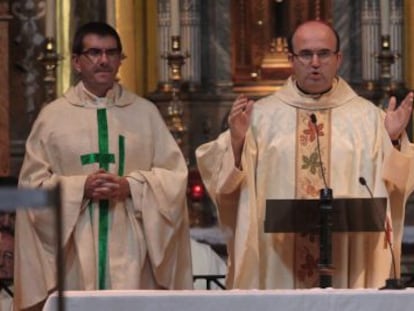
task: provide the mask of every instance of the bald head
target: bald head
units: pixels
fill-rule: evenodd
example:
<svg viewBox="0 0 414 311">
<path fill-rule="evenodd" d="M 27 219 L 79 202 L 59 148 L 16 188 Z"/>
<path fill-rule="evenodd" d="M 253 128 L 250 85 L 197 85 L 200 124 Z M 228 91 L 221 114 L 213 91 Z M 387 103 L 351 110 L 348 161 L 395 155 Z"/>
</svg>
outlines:
<svg viewBox="0 0 414 311">
<path fill-rule="evenodd" d="M 311 20 L 303 23 L 296 27 L 296 28 L 293 33 L 289 36 L 288 41 L 288 51 L 292 53 L 293 51 L 294 53 L 294 42 L 296 35 L 299 31 L 299 34 L 303 29 L 307 30 L 308 29 L 312 31 L 314 29 L 325 29 L 325 31 L 331 32 L 334 37 L 334 39 L 336 43 L 335 48 L 335 52 L 338 52 L 340 49 L 340 40 L 339 36 L 337 32 L 332 26 L 327 23 L 323 21 L 317 20 Z"/>
<path fill-rule="evenodd" d="M 339 39 L 334 29 L 326 23 L 321 21 L 307 21 L 297 27 L 290 40 L 290 51 L 287 56 L 292 63 L 293 78 L 295 78 L 297 86 L 303 91 L 310 94 L 321 94 L 331 89 L 342 59 L 342 55 L 339 49 Z"/>
</svg>

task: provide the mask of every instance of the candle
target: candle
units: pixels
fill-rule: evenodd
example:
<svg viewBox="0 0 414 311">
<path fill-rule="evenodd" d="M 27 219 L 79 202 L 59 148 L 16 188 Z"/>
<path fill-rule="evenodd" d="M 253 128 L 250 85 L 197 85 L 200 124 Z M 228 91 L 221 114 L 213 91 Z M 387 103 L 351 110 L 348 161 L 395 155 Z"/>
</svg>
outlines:
<svg viewBox="0 0 414 311">
<path fill-rule="evenodd" d="M 180 17 L 179 0 L 170 0 L 171 24 L 171 36 L 179 36 L 180 34 Z"/>
<path fill-rule="evenodd" d="M 54 38 L 55 34 L 55 0 L 46 0 L 46 13 L 45 30 L 45 34 L 47 38 Z"/>
<path fill-rule="evenodd" d="M 380 17 L 381 29 L 381 35 L 389 35 L 390 33 L 390 4 L 389 0 L 380 0 L 380 13 L 381 19 Z"/>
</svg>

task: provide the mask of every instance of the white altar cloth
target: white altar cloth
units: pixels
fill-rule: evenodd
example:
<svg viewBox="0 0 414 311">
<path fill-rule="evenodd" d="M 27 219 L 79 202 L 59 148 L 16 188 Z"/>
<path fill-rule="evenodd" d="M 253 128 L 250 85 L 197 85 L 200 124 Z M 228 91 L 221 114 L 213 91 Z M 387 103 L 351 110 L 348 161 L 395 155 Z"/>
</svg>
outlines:
<svg viewBox="0 0 414 311">
<path fill-rule="evenodd" d="M 412 311 L 414 307 L 414 288 L 402 290 L 386 290 L 364 289 L 359 290 L 333 289 L 285 290 L 239 290 L 217 291 L 194 290 L 172 291 L 139 290 L 121 291 L 117 290 L 105 291 L 65 291 L 66 311 L 78 310 L 76 311 L 102 311 L 127 311 L 131 310 L 150 311 L 223 311 L 231 310 L 240 311 L 275 311 L 279 310 L 288 311 L 320 311 L 324 310 L 335 311 Z M 57 294 L 51 294 L 44 308 L 45 311 L 57 310 Z"/>
</svg>

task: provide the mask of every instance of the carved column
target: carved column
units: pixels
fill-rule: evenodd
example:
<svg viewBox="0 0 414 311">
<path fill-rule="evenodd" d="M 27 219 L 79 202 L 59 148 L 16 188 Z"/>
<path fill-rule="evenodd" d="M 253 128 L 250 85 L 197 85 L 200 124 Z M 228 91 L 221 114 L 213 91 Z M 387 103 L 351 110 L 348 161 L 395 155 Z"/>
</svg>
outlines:
<svg viewBox="0 0 414 311">
<path fill-rule="evenodd" d="M 137 40 L 136 35 L 138 29 L 137 25 L 139 20 L 142 20 L 143 15 L 142 6 L 139 11 L 134 1 L 120 1 L 116 3 L 117 17 L 119 19 L 116 23 L 116 27 L 121 37 L 123 49 L 123 53 L 127 56 L 122 62 L 122 65 L 119 70 L 119 75 L 121 84 L 131 91 L 142 93 L 142 91 L 137 91 L 137 76 L 136 72 L 139 71 L 143 72 L 142 66 L 138 67 L 137 51 L 138 53 L 139 48 L 136 43 Z"/>
<path fill-rule="evenodd" d="M 361 26 L 362 46 L 362 79 L 368 84 L 370 88 L 373 87 L 373 83 L 379 79 L 379 66 L 377 65 L 377 61 L 374 55 L 380 51 L 380 44 L 379 40 L 380 36 L 379 29 L 380 25 L 379 10 L 378 2 L 371 0 L 363 0 L 363 7 L 361 12 L 362 18 Z"/>
<path fill-rule="evenodd" d="M 9 13 L 8 1 L 0 1 L 0 73 L 1 71 L 0 80 L 1 89 L 0 87 L 0 176 L 5 176 L 9 175 L 10 165 L 10 148 L 9 109 L 10 109 L 9 94 L 9 24 L 11 17 Z"/>
<path fill-rule="evenodd" d="M 169 33 L 170 21 L 170 10 L 169 1 L 165 0 L 158 0 L 158 47 L 160 54 L 158 60 L 159 64 L 158 69 L 159 67 L 159 88 L 162 90 L 168 90 L 170 86 L 169 81 L 169 70 L 167 62 L 165 58 L 168 53 L 170 49 L 170 37 Z"/>
<path fill-rule="evenodd" d="M 402 50 L 403 46 L 402 42 L 403 38 L 403 3 L 399 0 L 391 0 L 390 28 L 391 26 L 390 34 L 391 46 L 391 51 L 400 56 L 401 57 L 396 58 L 395 63 L 391 67 L 391 76 L 392 82 L 398 85 L 403 84 L 402 59 Z"/>
<path fill-rule="evenodd" d="M 404 71 L 405 79 L 405 83 L 407 88 L 413 90 L 414 88 L 414 41 L 412 36 L 414 29 L 414 1 L 410 0 L 404 0 L 404 28 L 405 26 L 404 33 L 404 63 L 405 73 Z"/>
<path fill-rule="evenodd" d="M 189 58 L 186 59 L 186 63 L 183 69 L 183 79 L 185 83 L 188 83 L 190 90 L 196 89 L 200 86 L 201 80 L 201 53 L 200 14 L 199 12 L 200 0 L 181 0 L 182 8 L 181 12 L 182 18 L 181 36 L 182 48 L 183 53 L 189 52 Z"/>
</svg>

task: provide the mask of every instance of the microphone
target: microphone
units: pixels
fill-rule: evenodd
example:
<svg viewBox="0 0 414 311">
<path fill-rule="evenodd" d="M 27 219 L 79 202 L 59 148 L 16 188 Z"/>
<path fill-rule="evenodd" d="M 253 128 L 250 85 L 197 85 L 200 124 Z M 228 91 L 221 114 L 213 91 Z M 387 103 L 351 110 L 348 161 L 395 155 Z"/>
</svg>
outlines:
<svg viewBox="0 0 414 311">
<path fill-rule="evenodd" d="M 317 125 L 317 120 L 316 115 L 312 112 L 310 119 L 315 128 L 318 154 L 321 173 L 324 185 L 324 188 L 320 190 L 320 209 L 319 230 L 320 254 L 319 263 L 320 287 L 325 288 L 332 286 L 332 276 L 333 272 L 332 259 L 332 204 L 333 196 L 332 189 L 328 187 L 326 180 L 322 159 L 319 138 L 319 131 Z"/>
<path fill-rule="evenodd" d="M 393 273 L 393 277 L 391 278 L 386 279 L 386 283 L 385 286 L 380 288 L 381 289 L 404 289 L 405 287 L 401 279 L 397 278 L 397 271 L 396 267 L 395 254 L 394 254 L 392 241 L 386 226 L 384 226 L 385 239 L 388 246 L 390 250 L 391 256 Z M 373 194 L 364 177 L 359 177 L 359 183 L 366 188 L 369 194 L 371 199 L 373 200 L 374 204 L 376 204 Z"/>
<path fill-rule="evenodd" d="M 321 151 L 320 147 L 319 134 L 319 130 L 317 124 L 317 119 L 315 114 L 313 112 L 310 116 L 311 121 L 313 124 L 315 129 L 316 135 L 317 144 L 317 148 L 319 160 L 320 169 L 325 189 L 329 189 L 328 188 L 326 180 L 325 173 L 322 161 Z"/>
</svg>

